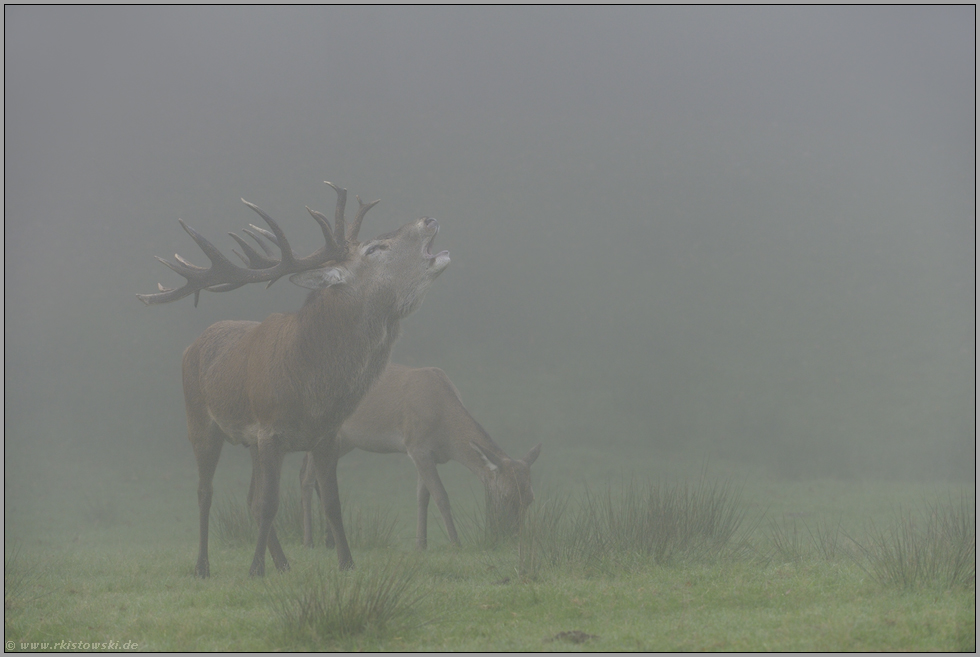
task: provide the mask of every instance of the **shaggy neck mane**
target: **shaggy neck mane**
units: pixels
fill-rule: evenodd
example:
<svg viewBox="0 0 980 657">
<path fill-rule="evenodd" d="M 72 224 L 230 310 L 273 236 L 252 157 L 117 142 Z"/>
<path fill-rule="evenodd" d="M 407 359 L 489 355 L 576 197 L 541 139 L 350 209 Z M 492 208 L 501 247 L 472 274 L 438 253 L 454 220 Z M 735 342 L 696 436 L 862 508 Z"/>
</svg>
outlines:
<svg viewBox="0 0 980 657">
<path fill-rule="evenodd" d="M 343 284 L 312 293 L 297 314 L 297 339 L 294 354 L 296 371 L 303 371 L 305 380 L 297 383 L 299 388 L 318 391 L 317 400 L 333 400 L 320 411 L 341 418 L 341 422 L 352 413 L 363 395 L 380 375 L 387 363 L 391 349 L 399 331 L 399 321 L 390 317 L 390 309 L 394 302 L 394 294 L 387 291 L 375 292 L 367 304 Z"/>
</svg>

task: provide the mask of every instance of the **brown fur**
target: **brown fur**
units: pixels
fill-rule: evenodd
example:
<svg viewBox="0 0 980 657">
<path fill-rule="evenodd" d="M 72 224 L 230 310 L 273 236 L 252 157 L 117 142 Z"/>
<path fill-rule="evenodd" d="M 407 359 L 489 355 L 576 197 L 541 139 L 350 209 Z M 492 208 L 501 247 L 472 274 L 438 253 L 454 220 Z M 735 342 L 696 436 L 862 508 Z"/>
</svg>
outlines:
<svg viewBox="0 0 980 657">
<path fill-rule="evenodd" d="M 464 465 L 480 478 L 487 492 L 489 514 L 511 530 L 516 530 L 526 509 L 534 499 L 529 468 L 541 452 L 539 444 L 522 459 L 513 461 L 502 451 L 463 406 L 459 393 L 443 370 L 436 368 L 412 368 L 391 363 L 339 431 L 337 440 L 340 457 L 356 448 L 375 453 L 405 453 L 411 457 L 418 470 L 418 487 L 417 548 L 423 550 L 427 547 L 427 512 L 430 495 L 434 498 L 443 518 L 451 543 L 459 545 L 447 494 L 435 466 L 453 460 Z M 312 493 L 318 486 L 312 471 L 311 456 L 306 455 L 300 474 L 304 523 L 304 545 L 312 545 Z"/>
<path fill-rule="evenodd" d="M 249 574 L 263 576 L 266 546 L 278 570 L 288 569 L 288 563 L 271 525 L 278 506 L 279 480 L 284 453 L 295 451 L 312 451 L 318 485 L 325 491 L 325 515 L 336 537 L 338 557 L 342 569 L 353 566 L 342 524 L 336 475 L 336 432 L 384 368 L 399 330 L 399 321 L 418 306 L 427 287 L 448 264 L 448 253 L 430 255 L 429 247 L 439 227 L 432 219 L 423 218 L 365 244 L 352 244 L 344 261 L 291 277 L 294 282 L 317 289 L 307 304 L 295 313 L 270 315 L 264 322 L 224 321 L 212 325 L 183 354 L 183 378 L 189 437 L 197 459 L 199 471 L 200 546 L 196 575 L 208 577 L 208 521 L 214 473 L 223 443 L 249 445 L 253 461 L 253 474 L 248 503 L 259 524 L 259 536 Z"/>
</svg>

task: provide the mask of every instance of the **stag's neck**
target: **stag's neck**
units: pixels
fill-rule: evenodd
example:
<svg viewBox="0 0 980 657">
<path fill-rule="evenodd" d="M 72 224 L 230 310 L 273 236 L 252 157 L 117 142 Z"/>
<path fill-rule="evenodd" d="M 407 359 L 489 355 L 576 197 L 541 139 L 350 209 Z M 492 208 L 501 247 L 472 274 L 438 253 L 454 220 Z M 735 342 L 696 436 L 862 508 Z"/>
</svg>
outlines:
<svg viewBox="0 0 980 657">
<path fill-rule="evenodd" d="M 323 291 L 303 307 L 297 314 L 297 338 L 293 358 L 302 379 L 294 382 L 302 390 L 310 391 L 313 415 L 332 418 L 337 430 L 343 421 L 352 414 L 360 400 L 384 369 L 388 361 L 392 347 L 399 333 L 399 320 L 392 318 L 386 303 L 365 303 L 345 289 L 331 288 Z"/>
</svg>

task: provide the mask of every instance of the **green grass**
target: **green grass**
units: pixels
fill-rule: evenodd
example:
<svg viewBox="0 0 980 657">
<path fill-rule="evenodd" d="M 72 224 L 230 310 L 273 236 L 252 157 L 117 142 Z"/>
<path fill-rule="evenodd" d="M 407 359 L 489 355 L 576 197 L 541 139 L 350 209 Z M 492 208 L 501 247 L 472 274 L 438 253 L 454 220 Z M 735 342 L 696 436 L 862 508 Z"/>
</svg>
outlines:
<svg viewBox="0 0 980 657">
<path fill-rule="evenodd" d="M 873 525 L 862 549 L 867 557 L 869 574 L 881 584 L 906 589 L 929 588 L 946 589 L 975 587 L 976 573 L 976 553 L 975 502 L 963 496 L 959 499 L 942 500 L 928 505 L 924 512 L 917 514 L 914 510 L 904 509 L 899 511 L 897 520 L 887 530 Z"/>
<path fill-rule="evenodd" d="M 218 540 L 219 515 L 243 507 L 249 474 L 247 458 L 235 452 L 219 468 L 212 520 L 211 579 L 193 578 L 197 546 L 196 474 L 192 463 L 87 470 L 89 479 L 66 476 L 80 465 L 45 462 L 42 471 L 8 477 L 5 558 L 5 639 L 18 651 L 35 641 L 136 642 L 141 650 L 628 651 L 708 650 L 777 651 L 975 650 L 975 510 L 973 488 L 937 483 L 778 480 L 726 463 L 704 469 L 700 463 L 658 461 L 646 468 L 639 454 L 553 449 L 535 467 L 535 500 L 522 536 L 486 543 L 482 490 L 462 468 L 442 468 L 464 545 L 459 550 L 449 546 L 436 511 L 430 508 L 429 552 L 415 553 L 415 472 L 409 460 L 361 455 L 340 466 L 345 508 L 357 569 L 339 573 L 334 551 L 301 547 L 292 461 L 287 460 L 279 532 L 292 569 L 259 580 L 247 577 L 254 539 L 240 536 L 252 523 L 244 512 Z"/>
</svg>

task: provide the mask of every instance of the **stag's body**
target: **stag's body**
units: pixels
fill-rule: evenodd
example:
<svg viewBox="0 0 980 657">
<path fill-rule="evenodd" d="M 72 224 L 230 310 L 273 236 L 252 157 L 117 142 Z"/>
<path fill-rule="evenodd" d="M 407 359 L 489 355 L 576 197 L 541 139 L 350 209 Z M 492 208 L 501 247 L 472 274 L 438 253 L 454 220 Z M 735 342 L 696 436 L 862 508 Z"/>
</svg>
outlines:
<svg viewBox="0 0 980 657">
<path fill-rule="evenodd" d="M 510 459 L 463 406 L 459 393 L 443 370 L 436 368 L 412 368 L 391 363 L 364 398 L 354 413 L 342 426 L 337 437 L 338 457 L 356 448 L 373 453 L 404 453 L 410 456 L 418 470 L 417 498 L 418 502 L 417 547 L 423 551 L 427 545 L 427 513 L 430 496 L 434 498 L 443 518 L 451 543 L 459 545 L 448 496 L 435 467 L 451 460 L 461 463 L 476 475 L 485 486 L 488 499 L 488 511 L 496 520 L 511 529 L 516 529 L 524 512 L 533 499 L 529 468 L 540 452 L 539 444 L 521 460 Z M 312 459 L 306 455 L 300 475 L 304 524 L 304 545 L 312 545 L 312 494 L 318 485 L 311 470 Z"/>
<path fill-rule="evenodd" d="M 335 256 L 327 265 L 268 274 L 267 281 L 292 272 L 292 281 L 316 290 L 297 313 L 270 315 L 264 322 L 224 321 L 210 326 L 183 354 L 183 381 L 189 436 L 199 467 L 200 545 L 196 575 L 208 577 L 208 524 L 213 477 L 224 441 L 249 446 L 254 467 L 248 502 L 259 524 L 259 536 L 249 574 L 263 576 L 267 546 L 278 570 L 288 569 L 288 563 L 271 525 L 278 507 L 279 481 L 283 456 L 290 451 L 312 451 L 318 484 L 325 493 L 324 512 L 336 538 L 338 558 L 342 569 L 353 565 L 342 524 L 336 475 L 336 433 L 385 366 L 399 330 L 399 321 L 418 306 L 427 287 L 450 262 L 446 251 L 433 256 L 429 250 L 439 226 L 434 219 L 424 218 L 363 244 L 356 243 L 356 231 L 369 205 L 362 205 L 348 243 L 343 222 L 345 194 L 338 189 L 337 228 L 331 239 L 328 225 L 323 229 L 329 245 L 334 240 Z M 206 289 L 224 291 L 239 286 L 238 279 L 192 281 L 195 271 L 189 270 L 189 284 L 177 291 L 162 290 L 161 301 Z M 249 269 L 232 273 L 240 278 L 271 270 L 269 263 L 239 239 L 248 254 Z M 300 261 L 286 254 L 290 250 L 277 226 L 260 212 L 277 234 L 272 238 L 283 251 L 283 260 Z M 205 248 L 215 270 L 220 268 L 212 252 Z M 324 227 L 325 217 L 311 212 Z"/>
</svg>

